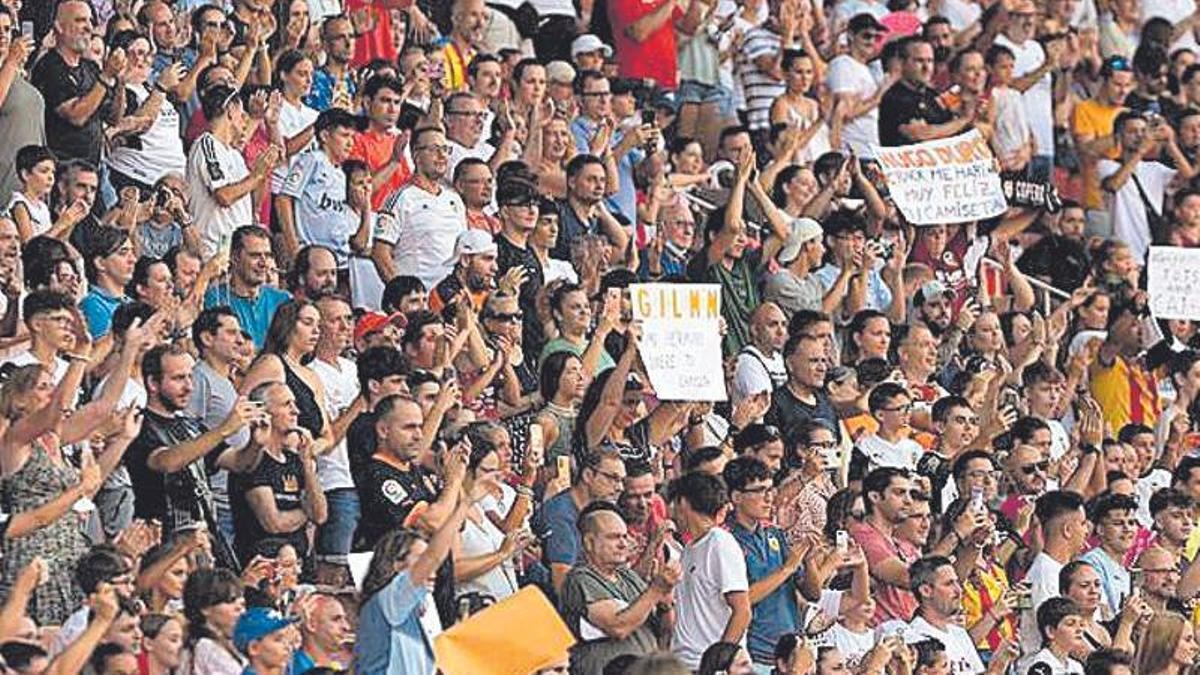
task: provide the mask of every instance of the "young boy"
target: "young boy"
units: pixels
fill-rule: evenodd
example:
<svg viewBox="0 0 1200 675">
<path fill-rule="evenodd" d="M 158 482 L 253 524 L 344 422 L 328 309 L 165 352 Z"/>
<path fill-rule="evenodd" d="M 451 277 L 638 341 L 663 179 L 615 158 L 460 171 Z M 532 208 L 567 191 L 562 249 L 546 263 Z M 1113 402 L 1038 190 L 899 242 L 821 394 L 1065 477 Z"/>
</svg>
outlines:
<svg viewBox="0 0 1200 675">
<path fill-rule="evenodd" d="M 47 234 L 58 239 L 66 239 L 65 235 L 57 228 L 52 232 L 53 222 L 47 199 L 55 183 L 56 159 L 53 153 L 45 146 L 29 145 L 18 150 L 15 160 L 16 168 L 21 187 L 13 192 L 7 209 L 17 226 L 22 244 L 37 235 Z M 60 221 L 65 221 L 69 217 L 65 212 Z"/>
<path fill-rule="evenodd" d="M 1089 651 L 1083 636 L 1084 620 L 1081 609 L 1073 600 L 1061 597 L 1054 597 L 1046 600 L 1038 607 L 1036 615 L 1038 630 L 1042 640 L 1042 649 L 1018 663 L 1018 672 L 1031 672 L 1032 667 L 1042 664 L 1046 672 L 1060 674 L 1066 673 L 1082 675 L 1084 671 L 1081 663 L 1070 657 L 1071 652 Z"/>
<path fill-rule="evenodd" d="M 1033 155 L 1034 147 L 1033 136 L 1020 91 L 1012 87 L 1016 59 L 1013 51 L 1004 45 L 994 45 L 986 52 L 985 59 L 991 78 L 991 95 L 994 112 L 994 130 L 993 145 L 1004 171 L 1009 172 L 1022 171 Z"/>
</svg>

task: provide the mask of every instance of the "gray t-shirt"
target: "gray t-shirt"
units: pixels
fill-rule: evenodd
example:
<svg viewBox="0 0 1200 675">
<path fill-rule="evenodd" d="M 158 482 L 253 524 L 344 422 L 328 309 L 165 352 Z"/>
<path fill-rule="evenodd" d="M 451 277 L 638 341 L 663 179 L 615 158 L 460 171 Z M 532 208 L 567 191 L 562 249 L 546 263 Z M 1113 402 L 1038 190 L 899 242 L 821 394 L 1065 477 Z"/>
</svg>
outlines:
<svg viewBox="0 0 1200 675">
<path fill-rule="evenodd" d="M 571 673 L 576 674 L 599 673 L 610 660 L 624 654 L 642 656 L 656 651 L 657 645 L 652 625 L 656 619 L 655 614 L 623 640 L 614 640 L 603 635 L 596 626 L 587 621 L 588 605 L 613 598 L 624 606 L 633 604 L 648 587 L 636 572 L 628 568 L 618 570 L 616 580 L 605 578 L 589 567 L 580 565 L 573 568 L 566 576 L 560 596 L 560 610 L 567 624 L 579 641 L 571 651 Z"/>
<path fill-rule="evenodd" d="M 206 429 L 216 429 L 228 416 L 238 398 L 237 392 L 230 380 L 216 372 L 205 361 L 199 361 L 193 372 L 194 389 L 187 413 L 191 416 L 199 418 Z M 222 469 L 209 476 L 215 502 L 228 506 L 228 472 Z M 249 439 L 249 430 L 244 428 L 226 440 L 229 447 L 238 448 L 244 445 Z"/>
<path fill-rule="evenodd" d="M 785 269 L 768 276 L 764 285 L 764 301 L 775 302 L 789 319 L 796 311 L 807 310 L 820 311 L 825 291 L 823 286 L 813 273 L 800 278 Z"/>
</svg>

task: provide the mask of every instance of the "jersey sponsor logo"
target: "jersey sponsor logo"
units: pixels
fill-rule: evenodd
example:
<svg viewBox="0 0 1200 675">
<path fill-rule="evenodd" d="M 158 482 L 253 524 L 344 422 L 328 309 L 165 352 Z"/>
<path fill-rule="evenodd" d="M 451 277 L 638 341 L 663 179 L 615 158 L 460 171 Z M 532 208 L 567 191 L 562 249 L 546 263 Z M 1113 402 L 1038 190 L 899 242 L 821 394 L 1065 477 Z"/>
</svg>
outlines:
<svg viewBox="0 0 1200 675">
<path fill-rule="evenodd" d="M 381 489 L 384 497 L 393 504 L 399 505 L 409 496 L 404 487 L 397 481 L 393 479 L 389 479 L 382 484 Z"/>
</svg>

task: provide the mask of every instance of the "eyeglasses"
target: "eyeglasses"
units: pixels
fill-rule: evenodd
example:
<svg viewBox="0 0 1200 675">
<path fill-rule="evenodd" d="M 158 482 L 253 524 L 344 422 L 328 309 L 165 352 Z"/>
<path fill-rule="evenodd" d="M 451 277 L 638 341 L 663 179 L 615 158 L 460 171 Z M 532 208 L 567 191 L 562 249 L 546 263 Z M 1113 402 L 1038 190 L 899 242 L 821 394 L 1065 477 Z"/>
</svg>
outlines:
<svg viewBox="0 0 1200 675">
<path fill-rule="evenodd" d="M 523 320 L 523 312 L 516 312 L 514 313 L 498 313 L 490 314 L 484 318 L 486 318 L 498 321 L 517 323 Z"/>
<path fill-rule="evenodd" d="M 1050 464 L 1048 460 L 1021 466 L 1021 471 L 1027 475 L 1032 475 L 1038 472 L 1044 472 L 1048 471 Z"/>
<path fill-rule="evenodd" d="M 416 151 L 431 151 L 440 154 L 449 154 L 451 150 L 450 145 L 430 145 L 420 146 L 415 148 Z"/>
</svg>

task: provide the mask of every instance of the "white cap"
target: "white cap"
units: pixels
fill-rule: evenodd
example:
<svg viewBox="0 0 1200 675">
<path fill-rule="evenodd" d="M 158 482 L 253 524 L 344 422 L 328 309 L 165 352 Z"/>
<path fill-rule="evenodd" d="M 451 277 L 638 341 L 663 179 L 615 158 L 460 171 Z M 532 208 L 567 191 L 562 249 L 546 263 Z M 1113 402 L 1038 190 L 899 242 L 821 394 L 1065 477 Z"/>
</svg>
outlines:
<svg viewBox="0 0 1200 675">
<path fill-rule="evenodd" d="M 789 235 L 777 255 L 778 260 L 782 263 L 786 264 L 795 260 L 804 244 L 809 241 L 820 238 L 823 234 L 823 229 L 816 220 L 806 217 L 798 217 L 792 221 Z"/>
<path fill-rule="evenodd" d="M 606 59 L 612 56 L 612 48 L 599 39 L 595 34 L 583 34 L 578 37 L 572 42 L 571 49 L 572 58 L 582 53 L 588 53 L 596 51 L 602 51 Z"/>
<path fill-rule="evenodd" d="M 463 255 L 475 255 L 491 253 L 496 253 L 498 249 L 490 233 L 476 229 L 468 229 L 458 235 L 455 244 L 453 254 L 446 264 L 452 265 L 457 264 Z"/>
</svg>

